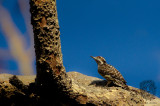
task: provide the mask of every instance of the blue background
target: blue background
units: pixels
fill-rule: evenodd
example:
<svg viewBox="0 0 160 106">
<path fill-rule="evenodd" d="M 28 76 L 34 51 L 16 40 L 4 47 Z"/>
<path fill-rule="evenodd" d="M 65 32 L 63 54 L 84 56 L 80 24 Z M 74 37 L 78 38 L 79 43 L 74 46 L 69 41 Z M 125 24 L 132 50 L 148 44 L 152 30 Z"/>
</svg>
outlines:
<svg viewBox="0 0 160 106">
<path fill-rule="evenodd" d="M 89 56 L 102 56 L 106 59 L 107 63 L 112 65 L 119 70 L 126 80 L 128 85 L 133 86 L 139 88 L 139 83 L 145 80 L 153 80 L 157 88 L 156 96 L 160 96 L 160 12 L 159 0 L 120 0 L 71 0 L 57 0 L 57 4 L 59 23 L 60 25 L 62 49 L 63 55 L 64 65 L 67 71 L 75 71 L 91 76 L 102 78 L 97 71 L 97 63 Z M 15 0 L 4 0 L 3 4 L 10 12 L 12 16 L 13 20 L 22 33 L 25 33 L 26 30 L 22 16 L 19 11 L 19 7 Z M 6 68 L 12 71 L 19 68 L 14 60 L 10 60 L 4 63 L 7 64 L 2 68 Z M 0 28 L 0 48 L 7 49 L 7 44 L 3 35 Z M 19 74 L 19 72 L 15 72 L 13 73 Z M 3 62 L 6 60 L 0 60 Z"/>
</svg>

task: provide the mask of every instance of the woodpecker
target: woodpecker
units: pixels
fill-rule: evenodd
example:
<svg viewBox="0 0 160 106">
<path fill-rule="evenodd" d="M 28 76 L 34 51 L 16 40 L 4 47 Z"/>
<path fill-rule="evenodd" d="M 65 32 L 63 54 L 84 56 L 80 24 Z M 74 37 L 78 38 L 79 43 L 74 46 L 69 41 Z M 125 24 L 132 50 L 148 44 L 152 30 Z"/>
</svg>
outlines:
<svg viewBox="0 0 160 106">
<path fill-rule="evenodd" d="M 106 61 L 103 57 L 99 56 L 95 57 L 91 56 L 96 62 L 98 65 L 98 73 L 107 80 L 107 85 L 108 87 L 111 82 L 116 85 L 125 89 L 128 89 L 128 86 L 125 84 L 127 83 L 121 74 L 117 69 L 110 65 L 106 63 Z"/>
</svg>

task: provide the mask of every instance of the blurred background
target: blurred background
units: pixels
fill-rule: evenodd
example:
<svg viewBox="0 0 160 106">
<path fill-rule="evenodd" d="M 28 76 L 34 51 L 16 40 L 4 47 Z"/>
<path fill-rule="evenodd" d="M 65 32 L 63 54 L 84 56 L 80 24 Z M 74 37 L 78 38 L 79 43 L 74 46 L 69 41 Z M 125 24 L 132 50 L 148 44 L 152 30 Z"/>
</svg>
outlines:
<svg viewBox="0 0 160 106">
<path fill-rule="evenodd" d="M 155 83 L 156 91 L 156 96 L 160 96 L 160 13 L 159 15 L 160 7 L 160 1 L 158 0 L 150 1 L 152 0 L 136 0 L 132 1 L 124 0 L 119 1 L 119 0 L 74 0 L 57 0 L 57 4 L 59 23 L 60 25 L 62 49 L 64 65 L 68 73 L 70 71 L 75 71 L 91 76 L 97 77 L 103 79 L 97 72 L 97 63 L 89 56 L 102 56 L 106 59 L 107 63 L 112 65 L 119 70 L 127 81 L 128 85 L 133 86 L 139 88 L 141 82 L 151 80 Z M 4 73 L 25 75 L 29 75 L 36 74 L 35 64 L 35 60 L 33 36 L 32 27 L 30 24 L 29 0 L 0 0 L 0 73 Z"/>
</svg>

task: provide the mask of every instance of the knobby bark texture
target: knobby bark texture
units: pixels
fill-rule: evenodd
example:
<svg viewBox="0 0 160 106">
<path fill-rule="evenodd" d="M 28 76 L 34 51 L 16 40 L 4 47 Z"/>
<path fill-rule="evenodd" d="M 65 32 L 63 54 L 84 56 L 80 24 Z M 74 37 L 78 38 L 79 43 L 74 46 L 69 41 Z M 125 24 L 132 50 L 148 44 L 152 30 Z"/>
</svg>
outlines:
<svg viewBox="0 0 160 106">
<path fill-rule="evenodd" d="M 53 97 L 54 94 L 54 97 L 55 101 L 58 100 L 62 99 L 60 103 L 67 102 L 63 100 L 70 99 L 71 93 L 71 87 L 72 83 L 70 78 L 67 75 L 65 69 L 63 65 L 61 48 L 60 35 L 58 19 L 57 14 L 56 1 L 54 0 L 30 0 L 30 4 L 31 8 L 30 7 L 31 15 L 31 22 L 33 26 L 34 37 L 36 57 L 37 74 L 36 79 L 35 85 L 37 88 L 37 92 L 40 96 L 42 102 L 46 97 Z M 48 98 L 46 102 L 50 104 L 53 104 L 50 102 L 53 102 L 53 98 Z"/>
<path fill-rule="evenodd" d="M 72 83 L 71 79 L 67 75 L 65 69 L 63 65 L 61 48 L 60 35 L 58 19 L 57 14 L 56 1 L 54 0 L 30 0 L 31 12 L 31 22 L 33 26 L 34 37 L 36 57 L 37 74 L 36 79 L 35 85 L 37 89 L 38 92 L 37 92 L 40 96 L 41 101 L 42 101 L 47 97 L 53 97 L 54 94 L 54 97 L 55 101 L 61 100 L 61 103 L 66 102 L 68 102 L 65 104 L 69 104 L 73 103 L 74 104 L 78 102 L 81 103 L 81 97 L 83 101 L 83 95 L 81 94 L 74 93 L 72 89 Z M 46 102 L 50 104 L 54 104 L 53 102 L 53 98 L 48 98 Z M 77 102 L 77 98 L 79 98 L 78 100 Z"/>
<path fill-rule="evenodd" d="M 58 21 L 56 5 L 56 0 L 30 0 L 31 12 L 31 23 L 33 26 L 34 37 L 36 57 L 37 76 L 18 76 L 6 74 L 0 74 L 0 106 L 14 105 L 19 106 L 42 106 L 40 105 L 49 106 L 73 106 L 78 105 L 109 106 L 113 105 L 114 106 L 123 106 L 121 105 L 129 106 L 133 105 L 134 106 L 138 105 L 140 106 L 149 103 L 156 105 L 160 105 L 160 99 L 150 94 L 143 92 L 147 96 L 143 96 L 141 90 L 132 87 L 131 86 L 129 90 L 125 90 L 119 87 L 106 87 L 106 81 L 94 77 L 90 77 L 76 72 L 72 72 L 66 73 L 65 69 L 63 65 L 61 47 L 59 26 Z"/>
</svg>

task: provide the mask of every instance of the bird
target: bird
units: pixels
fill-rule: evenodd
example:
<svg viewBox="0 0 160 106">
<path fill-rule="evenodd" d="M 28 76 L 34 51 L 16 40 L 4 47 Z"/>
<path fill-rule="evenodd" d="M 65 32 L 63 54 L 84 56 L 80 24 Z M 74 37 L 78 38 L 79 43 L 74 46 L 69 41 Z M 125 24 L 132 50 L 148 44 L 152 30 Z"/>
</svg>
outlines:
<svg viewBox="0 0 160 106">
<path fill-rule="evenodd" d="M 91 56 L 96 62 L 98 65 L 98 72 L 101 76 L 107 80 L 107 82 L 106 86 L 110 86 L 108 85 L 112 83 L 122 88 L 127 89 L 128 89 L 128 87 L 126 83 L 127 83 L 120 72 L 115 68 L 112 66 L 108 64 L 107 63 L 105 59 L 106 58 L 104 58 L 101 56 L 99 56 L 95 57 Z"/>
</svg>

